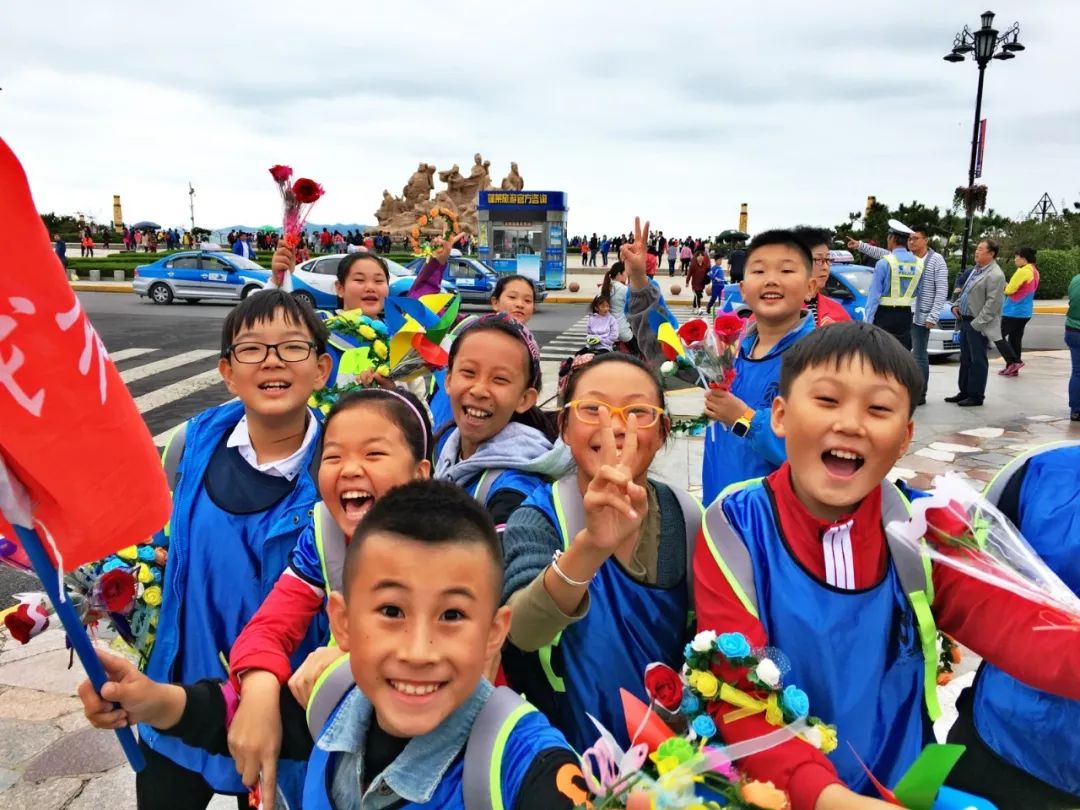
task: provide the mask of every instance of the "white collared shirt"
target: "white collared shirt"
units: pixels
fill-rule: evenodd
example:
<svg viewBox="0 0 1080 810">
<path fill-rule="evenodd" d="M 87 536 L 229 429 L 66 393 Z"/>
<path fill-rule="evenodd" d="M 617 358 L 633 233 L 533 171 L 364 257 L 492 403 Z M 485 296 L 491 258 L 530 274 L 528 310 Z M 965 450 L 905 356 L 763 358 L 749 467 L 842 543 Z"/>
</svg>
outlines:
<svg viewBox="0 0 1080 810">
<path fill-rule="evenodd" d="M 251 443 L 246 414 L 238 423 L 232 432 L 227 442 L 227 447 L 231 448 L 236 447 L 242 458 L 255 470 L 291 481 L 297 476 L 304 466 L 304 460 L 308 449 L 318 433 L 318 421 L 309 414 L 307 429 L 300 447 L 290 457 L 260 464 L 255 450 Z"/>
</svg>

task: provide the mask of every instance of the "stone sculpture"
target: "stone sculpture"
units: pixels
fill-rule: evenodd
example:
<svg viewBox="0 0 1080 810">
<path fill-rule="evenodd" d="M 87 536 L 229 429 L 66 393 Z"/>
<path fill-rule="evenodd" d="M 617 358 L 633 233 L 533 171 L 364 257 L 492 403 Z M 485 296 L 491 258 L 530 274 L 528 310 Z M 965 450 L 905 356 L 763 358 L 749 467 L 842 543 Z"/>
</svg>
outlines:
<svg viewBox="0 0 1080 810">
<path fill-rule="evenodd" d="M 510 167 L 510 173 L 501 181 L 501 190 L 520 191 L 524 188 L 524 182 L 518 170 L 518 166 L 516 162 L 511 162 Z"/>
</svg>

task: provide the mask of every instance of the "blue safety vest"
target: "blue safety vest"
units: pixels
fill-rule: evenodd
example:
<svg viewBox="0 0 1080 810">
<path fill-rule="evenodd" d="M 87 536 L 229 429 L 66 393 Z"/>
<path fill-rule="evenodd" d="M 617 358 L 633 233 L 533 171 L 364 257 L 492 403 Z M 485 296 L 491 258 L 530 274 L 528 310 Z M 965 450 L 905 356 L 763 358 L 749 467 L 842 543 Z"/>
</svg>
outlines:
<svg viewBox="0 0 1080 810">
<path fill-rule="evenodd" d="M 764 457 L 754 445 L 755 439 L 750 436 L 738 436 L 720 422 L 711 422 L 706 431 L 702 480 L 702 499 L 707 506 L 730 484 L 767 475 L 777 469 L 783 460 L 775 461 Z M 757 335 L 751 334 L 743 340 L 734 365 L 736 375 L 731 387 L 731 393 L 744 401 L 748 408 L 758 411 L 769 408 L 779 392 L 780 371 L 784 352 L 815 328 L 814 318 L 804 315 L 798 324 L 786 335 L 762 358 L 754 359 L 750 357 Z"/>
<path fill-rule="evenodd" d="M 568 748 L 565 738 L 533 707 L 505 686 L 493 691 L 474 722 L 464 752 L 448 769 L 429 800 L 421 804 L 410 802 L 394 806 L 401 809 L 423 807 L 445 810 L 502 810 L 515 806 L 525 776 L 538 755 L 551 749 Z M 303 795 L 303 810 L 332 810 L 331 792 L 338 754 L 321 748 L 318 740 L 333 724 L 346 701 L 356 688 L 346 657 L 342 657 L 322 674 L 312 692 L 307 711 L 309 728 L 316 742 L 309 760 Z"/>
<path fill-rule="evenodd" d="M 936 632 L 929 611 L 931 582 L 926 558 L 890 544 L 890 561 L 886 575 L 877 585 L 859 590 L 840 590 L 821 582 L 807 573 L 793 556 L 783 536 L 770 492 L 761 480 L 734 485 L 706 510 L 702 534 L 715 561 L 748 611 L 762 622 L 770 642 L 783 652 L 791 667 L 788 679 L 807 693 L 813 713 L 836 726 L 843 743 L 829 755 L 843 781 L 860 793 L 876 796 L 876 791 L 853 754 L 852 748 L 882 783 L 894 786 L 930 739 L 929 717 L 938 714 L 934 685 Z M 883 483 L 882 520 L 907 519 L 906 499 L 892 484 Z"/>
<path fill-rule="evenodd" d="M 679 501 L 686 532 L 687 577 L 675 587 L 665 589 L 639 582 L 628 575 L 616 559 L 610 558 L 601 565 L 589 587 L 590 608 L 584 617 L 561 632 L 551 644 L 540 650 L 540 664 L 553 692 L 558 718 L 552 718 L 576 750 L 583 751 L 597 741 L 598 731 L 586 714 L 594 716 L 626 748 L 629 742 L 618 689 L 623 688 L 647 702 L 642 678 L 647 664 L 660 661 L 679 669 L 690 623 L 693 546 L 700 527 L 702 510 L 696 499 L 675 487 L 670 488 Z M 585 524 L 583 500 L 575 475 L 536 490 L 525 504 L 542 511 L 561 537 L 564 551 Z M 559 655 L 553 665 L 552 655 L 557 649 Z"/>
<path fill-rule="evenodd" d="M 1005 761 L 1059 790 L 1077 796 L 1080 807 L 1080 703 L 1027 686 L 985 660 L 980 666 L 974 686 L 973 720 L 981 740 Z M 1019 501 L 1019 529 L 1032 547 L 1075 593 L 1080 594 L 1080 482 L 1080 443 L 1037 449 L 1010 462 L 988 487 L 986 495 L 995 504 L 1013 476 L 1027 464 Z"/>
<path fill-rule="evenodd" d="M 227 678 L 230 647 L 287 566 L 289 554 L 309 520 L 316 497 L 316 485 L 307 469 L 299 476 L 293 490 L 269 510 L 250 516 L 227 515 L 212 503 L 202 483 L 208 464 L 223 437 L 235 427 L 245 411 L 242 403 L 235 400 L 199 414 L 187 422 L 183 434 L 184 450 L 178 461 L 167 446 L 164 458 L 167 472 L 175 469 L 169 552 L 164 578 L 162 604 L 155 644 L 145 673 L 158 682 L 193 682 L 201 678 Z M 232 757 L 212 754 L 142 724 L 139 735 L 152 749 L 185 768 L 200 773 L 217 792 L 246 794 Z M 281 762 L 278 784 L 289 799 L 298 797 L 303 778 L 304 763 Z M 322 640 L 324 625 L 316 623 L 291 660 L 297 667 Z M 246 521 L 246 535 L 260 537 L 257 547 L 236 541 L 237 521 Z M 206 632 L 180 635 L 183 622 L 202 621 Z M 192 528 L 192 517 L 197 513 L 213 522 Z M 309 448 L 306 465 L 310 465 L 319 445 L 316 440 Z M 212 601 L 211 594 L 228 592 L 228 600 Z"/>
</svg>

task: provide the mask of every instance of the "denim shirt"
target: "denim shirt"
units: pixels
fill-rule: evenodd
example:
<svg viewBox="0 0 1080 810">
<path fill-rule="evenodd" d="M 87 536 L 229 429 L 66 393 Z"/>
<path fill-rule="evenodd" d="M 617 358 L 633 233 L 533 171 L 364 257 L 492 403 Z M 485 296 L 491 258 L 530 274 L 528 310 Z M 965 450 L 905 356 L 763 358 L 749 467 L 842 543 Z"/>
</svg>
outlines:
<svg viewBox="0 0 1080 810">
<path fill-rule="evenodd" d="M 336 753 L 331 791 L 333 806 L 339 808 L 359 808 L 363 810 L 380 810 L 403 800 L 421 805 L 430 800 L 446 772 L 463 751 L 475 721 L 495 688 L 485 679 L 481 679 L 470 698 L 430 733 L 410 740 L 400 755 L 381 773 L 372 778 L 366 792 L 362 796 L 364 746 L 373 714 L 373 706 L 359 689 L 352 690 L 331 723 L 319 738 L 316 745 L 323 750 Z"/>
</svg>

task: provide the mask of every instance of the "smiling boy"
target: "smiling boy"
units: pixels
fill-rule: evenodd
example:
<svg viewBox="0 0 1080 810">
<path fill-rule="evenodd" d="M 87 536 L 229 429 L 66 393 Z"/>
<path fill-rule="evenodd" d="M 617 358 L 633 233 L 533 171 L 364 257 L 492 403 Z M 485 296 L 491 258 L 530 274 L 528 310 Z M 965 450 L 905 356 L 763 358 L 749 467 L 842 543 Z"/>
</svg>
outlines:
<svg viewBox="0 0 1080 810">
<path fill-rule="evenodd" d="M 510 608 L 498 606 L 502 584 L 502 552 L 494 527 L 482 506 L 459 488 L 443 482 L 418 481 L 394 489 L 368 510 L 350 544 L 346 558 L 343 590 L 330 596 L 331 625 L 345 655 L 325 673 L 310 697 L 306 724 L 288 690 L 282 690 L 283 758 L 310 758 L 303 800 L 305 810 L 420 806 L 443 808 L 507 807 L 516 810 L 568 810 L 586 799 L 576 755 L 542 715 L 507 689 L 496 689 L 481 676 L 486 662 L 503 645 L 510 623 Z M 184 687 L 152 683 L 127 663 L 104 656 L 111 680 L 103 689 L 104 699 L 118 701 L 123 708 L 115 711 L 85 683 L 79 689 L 89 719 L 100 728 L 140 719 L 192 744 L 219 751 L 225 748 L 226 701 L 219 686 L 205 681 Z"/>
<path fill-rule="evenodd" d="M 694 562 L 698 628 L 744 632 L 753 648 L 776 645 L 790 662 L 789 681 L 808 693 L 812 713 L 837 726 L 843 742 L 829 757 L 797 739 L 741 761 L 753 778 L 770 780 L 789 794 L 794 810 L 888 806 L 858 794 L 874 792 L 852 749 L 883 784 L 893 786 L 932 738 L 930 721 L 936 713 L 934 625 L 1027 684 L 1067 697 L 1080 697 L 1080 649 L 1064 634 L 1029 632 L 1038 623 L 1039 606 L 946 567 L 928 567 L 919 556 L 890 547 L 882 525 L 908 514 L 903 492 L 882 479 L 906 451 L 913 435 L 912 413 L 923 392 L 921 373 L 908 352 L 885 331 L 860 321 L 819 329 L 785 354 L 779 389 L 771 411 L 772 430 L 787 443 L 788 462 L 769 476 L 733 489 L 708 508 Z M 728 743 L 774 730 L 761 715 L 717 725 Z"/>
<path fill-rule="evenodd" d="M 812 275 L 813 258 L 803 239 L 793 231 L 776 230 L 759 233 L 749 245 L 740 290 L 754 317 L 741 344 L 735 363 L 736 376 L 729 390 L 713 389 L 706 393 L 705 414 L 720 424 L 709 428 L 706 437 L 702 477 L 704 503 L 709 504 L 730 484 L 773 472 L 785 459 L 784 443 L 770 427 L 770 408 L 778 387 L 781 359 L 787 350 L 815 328 L 814 318 L 804 310 L 804 302 L 817 294 L 817 282 Z"/>
<path fill-rule="evenodd" d="M 306 404 L 311 392 L 325 384 L 332 363 L 326 352 L 327 331 L 312 311 L 281 290 L 265 290 L 246 298 L 225 318 L 218 369 L 230 393 L 238 399 L 197 414 L 172 436 L 163 456 L 166 467 L 175 469 L 163 598 L 156 639 L 147 667 L 148 676 L 161 681 L 194 682 L 202 678 L 226 676 L 230 647 L 285 568 L 292 550 L 318 495 L 309 470 L 318 443 L 319 421 Z M 136 776 L 138 808 L 203 809 L 215 793 L 246 794 L 231 757 L 211 755 L 144 727 L 140 736 L 148 767 Z M 320 642 L 326 626 L 314 627 L 297 654 L 296 665 Z M 284 786 L 299 789 L 302 769 L 284 773 Z"/>
</svg>

